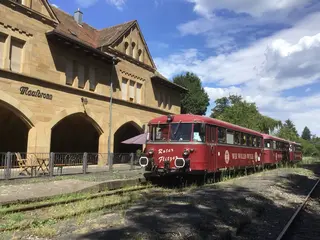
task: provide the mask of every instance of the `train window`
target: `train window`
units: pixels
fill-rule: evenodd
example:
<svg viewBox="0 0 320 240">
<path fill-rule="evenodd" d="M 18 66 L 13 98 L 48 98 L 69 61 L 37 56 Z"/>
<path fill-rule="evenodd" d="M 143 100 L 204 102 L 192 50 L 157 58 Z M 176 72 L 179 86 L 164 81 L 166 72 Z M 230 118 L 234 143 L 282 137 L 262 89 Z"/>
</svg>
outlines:
<svg viewBox="0 0 320 240">
<path fill-rule="evenodd" d="M 276 149 L 276 141 L 273 141 L 273 149 Z"/>
<path fill-rule="evenodd" d="M 172 141 L 189 141 L 191 140 L 192 124 L 190 123 L 173 123 L 171 124 L 170 139 Z"/>
<path fill-rule="evenodd" d="M 218 130 L 218 142 L 221 143 L 226 143 L 226 129 L 222 128 L 219 127 Z"/>
<path fill-rule="evenodd" d="M 198 142 L 204 142 L 205 140 L 205 133 L 202 129 L 202 124 L 198 123 L 196 123 L 195 125 L 194 123 L 193 137 L 193 141 Z"/>
<path fill-rule="evenodd" d="M 168 124 L 163 124 L 159 125 L 153 125 L 151 128 L 151 133 L 150 140 L 153 141 L 166 141 L 168 140 L 169 126 Z"/>
<path fill-rule="evenodd" d="M 234 144 L 234 131 L 230 130 L 227 130 L 227 144 Z"/>
<path fill-rule="evenodd" d="M 265 140 L 265 147 L 268 148 L 272 148 L 271 144 L 271 140 Z"/>
<path fill-rule="evenodd" d="M 207 142 L 214 142 L 215 140 L 215 128 L 214 126 L 206 125 L 206 136 Z"/>
<path fill-rule="evenodd" d="M 252 146 L 252 136 L 248 134 L 247 137 L 247 146 L 253 147 Z"/>
<path fill-rule="evenodd" d="M 257 137 L 257 145 L 255 146 L 260 147 L 261 147 L 261 142 L 262 142 L 260 137 Z"/>
<path fill-rule="evenodd" d="M 234 144 L 239 145 L 241 144 L 241 136 L 240 132 L 235 132 L 234 137 Z"/>
<path fill-rule="evenodd" d="M 247 145 L 247 138 L 246 134 L 242 133 L 241 134 L 241 144 L 243 145 Z"/>
<path fill-rule="evenodd" d="M 252 145 L 253 147 L 257 147 L 257 137 L 255 136 L 253 136 L 253 140 Z"/>
</svg>

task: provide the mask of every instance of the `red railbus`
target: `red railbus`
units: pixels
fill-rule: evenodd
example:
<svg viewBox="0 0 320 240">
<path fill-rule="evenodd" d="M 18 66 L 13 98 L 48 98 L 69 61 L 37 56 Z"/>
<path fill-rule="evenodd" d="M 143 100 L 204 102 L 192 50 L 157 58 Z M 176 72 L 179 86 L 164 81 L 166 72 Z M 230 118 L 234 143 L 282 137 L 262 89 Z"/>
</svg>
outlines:
<svg viewBox="0 0 320 240">
<path fill-rule="evenodd" d="M 139 159 L 140 165 L 146 169 L 150 175 L 160 176 L 164 175 L 195 174 L 201 174 L 212 173 L 227 169 L 236 169 L 257 166 L 262 166 L 263 162 L 262 156 L 263 148 L 263 135 L 258 132 L 219 120 L 207 117 L 189 114 L 162 116 L 151 120 L 148 124 L 148 137 L 144 156 Z"/>
<path fill-rule="evenodd" d="M 277 164 L 281 162 L 284 162 L 289 161 L 289 148 L 290 142 L 287 140 L 283 139 L 273 136 L 267 134 L 263 134 L 264 148 L 264 164 L 267 165 L 272 165 Z"/>
<path fill-rule="evenodd" d="M 289 150 L 289 156 L 290 156 L 289 158 L 290 162 L 295 162 L 302 161 L 302 149 L 301 144 L 294 142 L 289 142 L 290 145 Z"/>
</svg>

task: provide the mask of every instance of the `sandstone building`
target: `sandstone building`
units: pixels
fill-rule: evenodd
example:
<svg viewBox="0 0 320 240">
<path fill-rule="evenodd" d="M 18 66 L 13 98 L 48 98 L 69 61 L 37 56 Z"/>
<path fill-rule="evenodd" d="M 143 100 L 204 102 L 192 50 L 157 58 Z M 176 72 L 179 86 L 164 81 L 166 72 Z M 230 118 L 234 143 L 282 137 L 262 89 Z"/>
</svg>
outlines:
<svg viewBox="0 0 320 240">
<path fill-rule="evenodd" d="M 78 10 L 72 16 L 52 6 L 45 0 L 0 0 L 0 152 L 77 152 L 108 152 L 109 126 L 111 126 L 110 146 L 111 152 L 133 152 L 137 146 L 124 146 L 121 141 L 143 132 L 145 124 L 152 118 L 169 113 L 180 113 L 180 92 L 187 90 L 171 82 L 158 73 L 137 21 L 132 21 L 99 30 L 92 27 L 82 21 L 83 13 Z"/>
</svg>

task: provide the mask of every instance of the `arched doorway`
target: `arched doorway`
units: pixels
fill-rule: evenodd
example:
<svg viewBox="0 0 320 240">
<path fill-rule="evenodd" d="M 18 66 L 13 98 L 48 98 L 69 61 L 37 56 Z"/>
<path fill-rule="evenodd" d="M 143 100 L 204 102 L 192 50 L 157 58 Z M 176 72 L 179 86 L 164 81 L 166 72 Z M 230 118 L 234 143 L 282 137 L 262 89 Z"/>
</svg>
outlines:
<svg viewBox="0 0 320 240">
<path fill-rule="evenodd" d="M 86 152 L 93 153 L 97 153 L 99 149 L 99 138 L 102 133 L 98 130 L 99 128 L 95 121 L 85 114 L 83 113 L 75 113 L 64 118 L 60 121 L 52 128 L 51 135 L 51 141 L 50 150 L 51 152 L 70 153 L 81 153 Z"/>
<path fill-rule="evenodd" d="M 131 122 L 126 123 L 123 125 L 115 132 L 114 137 L 114 150 L 113 152 L 117 154 L 120 153 L 135 153 L 138 149 L 142 150 L 142 145 L 128 144 L 122 144 L 121 142 L 138 135 L 143 133 L 143 129 L 136 124 L 136 123 L 131 121 Z"/>
<path fill-rule="evenodd" d="M 23 119 L 20 113 L 15 109 L 14 109 L 9 105 L 5 103 L 0 101 L 0 152 L 23 152 L 21 153 L 27 152 L 28 136 L 29 131 L 31 126 L 26 123 Z"/>
</svg>

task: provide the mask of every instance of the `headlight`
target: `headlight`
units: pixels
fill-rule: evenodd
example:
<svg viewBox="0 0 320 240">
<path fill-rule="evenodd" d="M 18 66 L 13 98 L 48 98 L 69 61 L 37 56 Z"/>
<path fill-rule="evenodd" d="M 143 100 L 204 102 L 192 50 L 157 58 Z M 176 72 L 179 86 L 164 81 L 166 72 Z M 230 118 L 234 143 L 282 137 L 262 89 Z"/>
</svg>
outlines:
<svg viewBox="0 0 320 240">
<path fill-rule="evenodd" d="M 183 155 L 184 157 L 188 157 L 190 153 L 189 150 L 184 150 Z"/>
<path fill-rule="evenodd" d="M 148 152 L 148 155 L 151 157 L 154 153 L 154 152 L 151 148 Z"/>
</svg>

